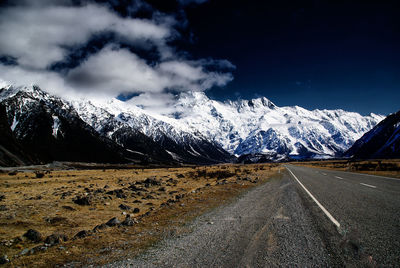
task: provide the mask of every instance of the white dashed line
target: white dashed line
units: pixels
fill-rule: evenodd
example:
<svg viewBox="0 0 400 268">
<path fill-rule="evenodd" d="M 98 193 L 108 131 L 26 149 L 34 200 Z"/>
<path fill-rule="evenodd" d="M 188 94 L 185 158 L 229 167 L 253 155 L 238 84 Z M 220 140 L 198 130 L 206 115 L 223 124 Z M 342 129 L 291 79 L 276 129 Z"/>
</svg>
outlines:
<svg viewBox="0 0 400 268">
<path fill-rule="evenodd" d="M 336 225 L 339 230 L 340 228 L 340 224 L 320 203 L 308 190 L 298 179 L 291 170 L 287 167 L 286 168 L 292 175 L 295 179 L 302 187 L 306 192 L 314 201 L 320 208 L 331 221 Z"/>
<path fill-rule="evenodd" d="M 344 180 L 342 177 L 336 176 L 334 177 L 341 180 Z"/>
<path fill-rule="evenodd" d="M 327 176 L 327 174 L 325 173 L 321 173 L 322 175 Z"/>
<path fill-rule="evenodd" d="M 378 188 L 375 186 L 363 183 L 359 183 L 362 185 L 373 188 Z"/>
</svg>

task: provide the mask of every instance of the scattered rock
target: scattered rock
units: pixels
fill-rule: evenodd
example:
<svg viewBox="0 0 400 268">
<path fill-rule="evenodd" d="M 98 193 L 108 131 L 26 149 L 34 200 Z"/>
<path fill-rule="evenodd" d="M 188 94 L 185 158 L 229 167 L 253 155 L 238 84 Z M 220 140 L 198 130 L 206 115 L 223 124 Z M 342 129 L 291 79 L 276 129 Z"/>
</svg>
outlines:
<svg viewBox="0 0 400 268">
<path fill-rule="evenodd" d="M 158 190 L 158 191 L 165 192 L 166 190 L 166 188 L 164 187 L 160 187 Z"/>
<path fill-rule="evenodd" d="M 18 174 L 18 172 L 14 171 L 10 172 L 7 174 L 10 176 L 14 176 Z"/>
<path fill-rule="evenodd" d="M 0 201 L 2 201 L 6 198 L 5 195 L 0 195 Z"/>
<path fill-rule="evenodd" d="M 31 249 L 29 253 L 32 254 L 36 253 L 37 252 L 42 252 L 47 250 L 49 248 L 46 246 L 40 245 L 38 246 L 37 246 Z"/>
<path fill-rule="evenodd" d="M 98 225 L 93 228 L 93 232 L 97 232 L 101 230 L 103 230 L 109 227 L 104 223 L 99 225 Z"/>
<path fill-rule="evenodd" d="M 114 190 L 113 190 L 106 192 L 106 194 L 111 195 L 116 195 L 117 199 L 118 198 L 124 199 L 128 197 L 126 195 L 123 190 L 124 189 L 116 189 Z"/>
<path fill-rule="evenodd" d="M 85 197 L 77 196 L 74 200 L 73 198 L 73 202 L 79 205 L 91 205 L 92 203 L 92 198 L 89 194 L 88 196 L 83 196 Z"/>
<path fill-rule="evenodd" d="M 138 208 L 134 208 L 133 211 L 133 213 L 139 213 L 140 211 L 140 209 Z"/>
<path fill-rule="evenodd" d="M 124 204 L 120 204 L 119 207 L 121 210 L 129 210 L 132 208 Z"/>
<path fill-rule="evenodd" d="M 45 221 L 53 225 L 56 224 L 62 223 L 66 223 L 68 221 L 67 218 L 63 217 L 58 217 L 58 216 L 56 217 L 46 218 Z"/>
<path fill-rule="evenodd" d="M 110 227 L 116 226 L 120 224 L 120 221 L 115 217 L 111 219 L 105 224 Z"/>
<path fill-rule="evenodd" d="M 46 175 L 44 173 L 37 171 L 35 172 L 36 178 L 42 178 Z"/>
<path fill-rule="evenodd" d="M 182 199 L 185 195 L 183 194 L 177 194 L 176 196 L 175 194 L 175 199 L 178 200 Z"/>
<path fill-rule="evenodd" d="M 76 209 L 70 206 L 62 206 L 62 208 L 70 211 L 76 211 Z"/>
<path fill-rule="evenodd" d="M 182 174 L 177 174 L 177 178 L 183 178 L 186 177 Z"/>
<path fill-rule="evenodd" d="M 68 237 L 63 234 L 53 234 L 45 238 L 45 240 L 44 243 L 50 246 L 53 246 L 59 244 L 59 243 L 68 241 Z"/>
<path fill-rule="evenodd" d="M 135 201 L 132 202 L 134 203 L 141 203 L 143 202 L 139 200 L 135 200 Z"/>
<path fill-rule="evenodd" d="M 104 193 L 106 191 L 104 189 L 100 188 L 98 189 L 97 189 L 93 192 L 96 194 L 100 193 Z"/>
<path fill-rule="evenodd" d="M 28 254 L 29 253 L 29 249 L 27 248 L 26 248 L 22 250 L 19 255 L 23 256 L 24 255 Z"/>
<path fill-rule="evenodd" d="M 91 231 L 83 230 L 79 232 L 73 237 L 76 238 L 83 238 L 88 236 L 92 233 L 89 232 Z"/>
<path fill-rule="evenodd" d="M 143 189 L 138 187 L 135 185 L 130 185 L 128 188 L 132 191 L 143 191 Z"/>
<path fill-rule="evenodd" d="M 40 232 L 37 231 L 33 229 L 29 229 L 23 236 L 32 241 L 36 243 L 39 242 L 41 242 L 43 239 L 43 237 Z"/>
<path fill-rule="evenodd" d="M 5 264 L 10 262 L 10 261 L 7 255 L 2 255 L 4 256 L 0 257 L 0 264 Z"/>
<path fill-rule="evenodd" d="M 121 224 L 121 225 L 126 226 L 133 226 L 135 224 L 134 220 L 129 216 L 131 215 L 126 215 L 126 217 L 122 223 Z"/>
<path fill-rule="evenodd" d="M 161 182 L 156 179 L 155 177 L 150 177 L 143 181 L 143 183 L 148 184 L 154 186 L 161 186 Z"/>
<path fill-rule="evenodd" d="M 7 205 L 0 205 L 0 211 L 5 211 L 10 210 L 5 206 Z"/>
</svg>

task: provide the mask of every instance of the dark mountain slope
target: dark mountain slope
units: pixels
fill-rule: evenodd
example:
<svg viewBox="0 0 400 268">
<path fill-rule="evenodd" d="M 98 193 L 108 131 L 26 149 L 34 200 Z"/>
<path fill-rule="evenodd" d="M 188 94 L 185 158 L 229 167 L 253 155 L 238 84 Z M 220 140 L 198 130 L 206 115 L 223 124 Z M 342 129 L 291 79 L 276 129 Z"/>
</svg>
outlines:
<svg viewBox="0 0 400 268">
<path fill-rule="evenodd" d="M 390 115 L 371 130 L 365 134 L 358 140 L 355 143 L 345 154 L 346 157 L 352 157 L 358 159 L 383 158 L 400 158 L 400 111 L 397 112 Z"/>
<path fill-rule="evenodd" d="M 1 132 L 0 139 L 0 166 L 7 166 L 26 165 L 31 164 L 35 162 L 30 156 L 25 153 L 23 148 L 19 142 L 18 142 L 10 128 L 7 118 L 6 110 L 5 106 L 0 104 L 0 134 Z"/>
</svg>

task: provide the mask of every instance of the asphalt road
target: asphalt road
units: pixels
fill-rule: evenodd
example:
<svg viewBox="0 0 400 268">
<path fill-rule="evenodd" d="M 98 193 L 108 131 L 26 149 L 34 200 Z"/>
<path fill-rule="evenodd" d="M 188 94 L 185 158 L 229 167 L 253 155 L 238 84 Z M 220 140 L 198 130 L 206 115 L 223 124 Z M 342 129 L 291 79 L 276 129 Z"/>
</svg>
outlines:
<svg viewBox="0 0 400 268">
<path fill-rule="evenodd" d="M 400 267 L 400 180 L 398 179 L 367 175 L 362 174 L 301 167 L 290 165 L 286 166 L 308 190 L 340 225 L 339 232 L 353 247 L 354 260 L 366 258 L 371 262 L 379 266 L 389 266 Z M 338 247 L 338 254 L 344 254 L 343 249 Z"/>
<path fill-rule="evenodd" d="M 246 193 L 230 204 L 218 208 L 200 217 L 191 224 L 191 232 L 181 236 L 166 239 L 140 256 L 133 259 L 121 261 L 107 265 L 107 267 L 276 267 L 347 267 L 383 266 L 396 267 L 400 265 L 400 181 L 351 173 L 328 171 L 287 165 L 288 171 L 283 168 L 280 176 Z"/>
</svg>

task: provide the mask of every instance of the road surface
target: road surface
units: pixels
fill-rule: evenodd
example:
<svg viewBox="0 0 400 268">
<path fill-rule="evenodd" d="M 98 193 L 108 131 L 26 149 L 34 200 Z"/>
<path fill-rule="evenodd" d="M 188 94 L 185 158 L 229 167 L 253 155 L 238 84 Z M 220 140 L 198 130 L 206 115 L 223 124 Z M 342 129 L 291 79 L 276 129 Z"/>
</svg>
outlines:
<svg viewBox="0 0 400 268">
<path fill-rule="evenodd" d="M 121 261 L 107 265 L 107 267 L 264 267 L 288 266 L 307 267 L 347 266 L 358 267 L 372 266 L 400 266 L 400 180 L 349 173 L 316 169 L 287 165 L 280 175 L 266 183 L 251 190 L 234 201 L 198 218 L 191 225 L 192 232 L 182 236 L 167 239 L 135 259 Z"/>
</svg>

